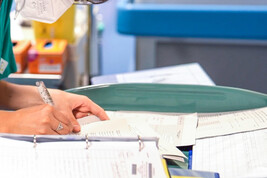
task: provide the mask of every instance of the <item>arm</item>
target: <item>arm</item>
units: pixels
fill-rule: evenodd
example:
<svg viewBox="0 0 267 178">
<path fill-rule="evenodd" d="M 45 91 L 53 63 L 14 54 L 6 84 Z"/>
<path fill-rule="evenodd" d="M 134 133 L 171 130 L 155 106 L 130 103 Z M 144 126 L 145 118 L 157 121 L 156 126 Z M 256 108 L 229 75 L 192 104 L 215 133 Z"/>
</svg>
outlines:
<svg viewBox="0 0 267 178">
<path fill-rule="evenodd" d="M 2 108 L 14 110 L 28 107 L 38 105 L 44 104 L 38 92 L 37 88 L 33 86 L 19 85 L 14 84 L 6 82 L 7 81 L 0 81 L 0 107 Z"/>
<path fill-rule="evenodd" d="M 3 107 L 14 110 L 21 109 L 13 112 L 0 111 L 0 120 L 2 129 L 6 132 L 15 132 L 21 130 L 23 130 L 19 133 L 24 133 L 27 127 L 31 127 L 27 130 L 32 130 L 35 134 L 37 130 L 31 129 L 38 127 L 43 124 L 46 129 L 40 129 L 42 130 L 41 134 L 48 134 L 55 130 L 55 126 L 57 126 L 59 122 L 63 122 L 65 128 L 68 128 L 68 132 L 80 132 L 80 127 L 76 119 L 83 117 L 89 114 L 93 114 L 97 116 L 102 120 L 107 120 L 108 118 L 104 110 L 93 102 L 88 98 L 84 96 L 69 93 L 59 90 L 53 89 L 49 89 L 50 94 L 54 101 L 55 105 L 54 107 L 44 104 L 38 92 L 37 87 L 12 84 L 4 81 L 0 81 L 0 106 Z M 6 127 L 7 125 L 9 129 L 13 125 L 18 127 L 16 130 L 14 126 L 13 131 L 8 130 Z M 40 123 L 40 120 L 44 120 L 44 121 Z M 26 120 L 28 124 L 24 124 Z M 65 133 L 57 133 L 60 134 L 66 134 Z M 35 127 L 31 126 L 35 124 Z"/>
</svg>

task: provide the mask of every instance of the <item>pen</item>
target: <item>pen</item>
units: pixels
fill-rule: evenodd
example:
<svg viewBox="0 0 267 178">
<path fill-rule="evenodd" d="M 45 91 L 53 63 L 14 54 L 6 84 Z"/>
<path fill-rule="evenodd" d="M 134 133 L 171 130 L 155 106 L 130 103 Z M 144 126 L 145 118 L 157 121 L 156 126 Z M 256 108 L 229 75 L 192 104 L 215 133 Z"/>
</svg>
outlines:
<svg viewBox="0 0 267 178">
<path fill-rule="evenodd" d="M 46 104 L 48 104 L 52 106 L 54 106 L 54 103 L 51 96 L 48 91 L 43 81 L 37 81 L 36 84 L 37 87 L 40 95 L 43 100 Z"/>
<path fill-rule="evenodd" d="M 37 81 L 36 84 L 37 87 L 40 95 L 43 100 L 46 104 L 48 104 L 52 106 L 54 106 L 54 103 L 50 94 L 45 85 L 43 81 Z M 61 122 L 60 121 L 55 131 L 59 131 L 63 129 L 64 128 Z"/>
</svg>

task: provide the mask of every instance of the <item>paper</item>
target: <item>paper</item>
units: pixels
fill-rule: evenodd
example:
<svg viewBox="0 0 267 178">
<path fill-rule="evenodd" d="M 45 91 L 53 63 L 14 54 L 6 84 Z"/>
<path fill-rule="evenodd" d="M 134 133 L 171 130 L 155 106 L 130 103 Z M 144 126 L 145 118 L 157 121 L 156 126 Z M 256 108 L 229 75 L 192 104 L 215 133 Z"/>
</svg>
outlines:
<svg viewBox="0 0 267 178">
<path fill-rule="evenodd" d="M 265 108 L 262 108 L 237 112 L 225 114 L 205 116 L 201 116 L 199 117 L 197 130 L 196 136 L 197 138 L 201 138 L 217 136 L 230 134 L 242 132 L 256 130 L 260 129 L 267 128 L 267 107 L 263 107 Z"/>
<path fill-rule="evenodd" d="M 197 121 L 197 114 L 175 115 L 170 115 L 161 113 L 149 112 L 130 112 L 116 111 L 118 112 L 107 111 L 107 113 L 111 119 L 122 119 L 122 118 L 126 119 L 132 131 L 142 136 L 157 136 L 159 139 L 159 150 L 163 157 L 165 158 L 177 160 L 183 162 L 186 157 L 180 150 L 175 147 L 178 146 L 182 146 L 191 145 L 195 144 L 195 136 Z"/>
<path fill-rule="evenodd" d="M 159 150 L 163 157 L 170 158 L 181 161 L 184 161 L 185 155 L 175 146 L 184 146 L 191 145 L 195 144 L 195 136 L 197 121 L 197 114 L 190 114 L 178 116 L 176 115 L 169 115 L 161 113 L 147 112 L 121 112 L 106 111 L 111 121 L 100 121 L 99 119 L 92 115 L 78 120 L 81 125 L 81 131 L 78 135 L 102 136 L 134 136 L 138 135 L 142 137 L 159 137 Z"/>
<path fill-rule="evenodd" d="M 168 143 L 167 144 L 164 140 L 160 139 L 161 136 L 157 133 L 151 128 L 146 124 L 141 124 L 131 123 L 129 126 L 131 131 L 136 134 L 142 137 L 158 137 L 159 139 L 159 141 L 158 145 L 160 154 L 165 158 L 179 161 L 184 162 L 184 158 L 188 159 L 187 158 L 175 145 Z"/>
<path fill-rule="evenodd" d="M 131 73 L 121 74 L 116 75 L 116 76 L 118 83 L 130 83 L 137 82 L 154 83 L 158 83 L 179 84 L 189 84 L 210 85 L 215 85 L 213 81 L 211 80 L 198 63 L 192 63 L 190 64 L 186 64 L 175 66 L 167 67 L 163 67 L 155 69 L 150 69 Z"/>
<path fill-rule="evenodd" d="M 166 177 L 159 154 L 154 142 L 145 142 L 143 150 L 139 153 L 139 146 L 138 142 L 108 142 L 104 141 L 90 143 L 89 149 L 85 149 L 85 142 L 80 141 L 68 142 L 52 142 L 38 143 L 36 148 L 33 148 L 33 143 L 29 142 L 0 138 L 0 149 L 1 147 L 0 157 L 1 177 L 12 177 L 29 178 L 33 177 L 44 178 L 56 178 L 61 177 L 70 178 L 77 177 L 81 178 L 96 177 L 109 177 L 113 178 L 122 177 L 132 177 L 157 178 Z"/>
<path fill-rule="evenodd" d="M 197 114 L 189 114 L 177 116 L 178 115 L 170 115 L 161 113 L 149 112 L 125 112 L 121 111 L 115 112 L 108 111 L 107 113 L 111 119 L 126 119 L 129 125 L 147 125 L 152 128 L 155 133 L 157 133 L 160 138 L 160 140 L 175 146 L 186 146 L 195 144 L 195 137 L 197 122 L 198 121 Z M 145 131 L 147 130 L 141 129 Z"/>
<path fill-rule="evenodd" d="M 258 175 L 262 175 L 258 177 L 267 177 L 267 172 L 258 172 L 255 170 L 267 170 L 267 131 L 266 129 L 260 130 L 230 135 L 210 138 L 196 140 L 196 144 L 193 148 L 193 158 L 192 169 L 197 170 L 209 171 L 214 172 L 218 172 L 222 178 L 235 177 L 235 178 L 242 177 L 257 177 Z"/>
<path fill-rule="evenodd" d="M 104 121 L 99 121 L 101 120 L 96 117 L 97 116 L 91 115 L 78 120 L 81 126 L 81 131 L 76 135 L 80 135 L 85 136 L 85 135 L 92 136 L 108 136 L 112 137 L 131 136 L 136 136 L 130 129 L 126 120 L 124 119 L 115 119 Z"/>
</svg>

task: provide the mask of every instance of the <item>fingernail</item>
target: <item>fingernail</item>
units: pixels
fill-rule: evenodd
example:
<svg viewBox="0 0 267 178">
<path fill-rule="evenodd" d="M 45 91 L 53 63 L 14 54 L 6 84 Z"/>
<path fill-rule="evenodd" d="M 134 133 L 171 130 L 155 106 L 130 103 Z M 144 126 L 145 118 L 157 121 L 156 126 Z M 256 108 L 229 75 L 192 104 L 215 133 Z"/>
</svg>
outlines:
<svg viewBox="0 0 267 178">
<path fill-rule="evenodd" d="M 73 131 L 76 132 L 80 132 L 81 129 L 79 125 L 74 125 L 73 127 Z"/>
</svg>

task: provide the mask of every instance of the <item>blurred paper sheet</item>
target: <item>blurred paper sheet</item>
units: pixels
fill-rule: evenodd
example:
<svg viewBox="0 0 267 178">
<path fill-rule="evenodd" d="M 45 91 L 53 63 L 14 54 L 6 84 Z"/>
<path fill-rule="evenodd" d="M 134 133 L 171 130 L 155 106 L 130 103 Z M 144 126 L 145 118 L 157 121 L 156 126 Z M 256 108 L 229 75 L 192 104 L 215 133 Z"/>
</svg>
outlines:
<svg viewBox="0 0 267 178">
<path fill-rule="evenodd" d="M 218 172 L 222 178 L 235 177 L 235 178 L 242 177 L 267 177 L 267 156 L 266 152 L 267 148 L 267 129 L 262 130 L 252 131 L 248 132 L 235 134 L 210 138 L 200 139 L 196 141 L 196 144 L 193 148 L 193 160 L 192 169 L 197 170 L 210 171 L 214 172 Z M 263 170 L 263 172 L 258 172 L 255 170 Z"/>
<path fill-rule="evenodd" d="M 116 75 L 118 83 L 131 83 L 135 82 L 156 83 L 179 84 L 189 84 L 210 85 L 215 85 L 214 83 L 198 63 L 191 63 L 189 64 L 178 65 L 176 66 L 162 67 L 153 69 L 149 69 L 141 71 L 134 72 L 132 73 L 120 74 Z"/>
<path fill-rule="evenodd" d="M 211 137 L 236 133 L 249 131 L 267 128 L 267 107 L 256 109 L 250 110 L 246 110 L 244 111 L 225 114 L 210 116 L 201 116 L 199 117 L 197 130 L 196 137 L 199 138 Z"/>
<path fill-rule="evenodd" d="M 187 84 L 208 85 L 212 85 L 210 86 L 216 85 L 203 69 L 199 63 L 190 63 L 188 64 L 184 64 L 172 66 L 164 67 L 160 67 L 152 69 L 141 70 L 133 72 L 128 73 L 124 73 L 113 75 L 109 75 L 97 76 L 92 78 L 91 81 L 93 85 L 99 84 L 110 83 L 154 83 L 177 84 Z"/>
</svg>

